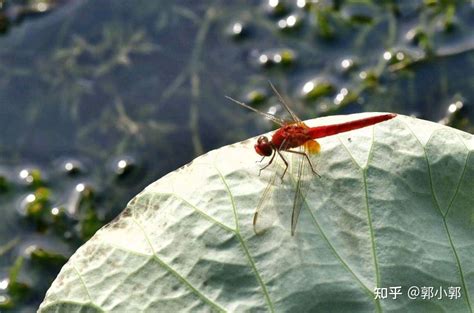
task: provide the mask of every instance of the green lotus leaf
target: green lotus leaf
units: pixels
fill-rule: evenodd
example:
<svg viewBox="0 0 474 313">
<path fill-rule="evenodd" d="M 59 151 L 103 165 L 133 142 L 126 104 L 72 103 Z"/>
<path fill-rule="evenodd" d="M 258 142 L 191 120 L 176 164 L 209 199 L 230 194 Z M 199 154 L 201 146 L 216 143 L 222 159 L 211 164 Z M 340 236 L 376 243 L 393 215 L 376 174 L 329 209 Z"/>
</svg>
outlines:
<svg viewBox="0 0 474 313">
<path fill-rule="evenodd" d="M 121 215 L 99 231 L 71 257 L 51 286 L 39 312 L 87 312 L 106 311 L 129 312 L 207 312 L 211 311 L 302 312 L 473 312 L 474 303 L 474 157 L 474 140 L 471 135 L 445 126 L 405 116 L 400 117 L 369 127 L 320 139 L 321 153 L 312 159 L 321 177 L 310 175 L 295 236 L 289 232 L 294 191 L 295 171 L 291 169 L 284 180 L 274 179 L 282 162 L 276 162 L 259 176 L 260 158 L 253 150 L 254 139 L 221 148 L 198 158 L 188 165 L 159 179 L 131 200 Z M 273 192 L 263 213 L 265 230 L 261 235 L 255 234 L 252 223 L 254 211 L 269 181 L 273 181 Z M 341 122 L 368 114 L 320 118 L 307 122 L 311 126 Z"/>
</svg>

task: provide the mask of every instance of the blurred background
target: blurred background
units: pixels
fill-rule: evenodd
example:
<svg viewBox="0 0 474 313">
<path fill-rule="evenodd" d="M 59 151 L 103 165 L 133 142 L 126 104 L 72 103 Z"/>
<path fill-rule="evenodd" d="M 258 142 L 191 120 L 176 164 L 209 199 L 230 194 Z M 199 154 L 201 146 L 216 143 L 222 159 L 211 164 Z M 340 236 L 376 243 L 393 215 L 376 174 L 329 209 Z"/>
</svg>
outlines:
<svg viewBox="0 0 474 313">
<path fill-rule="evenodd" d="M 226 94 L 275 115 L 283 113 L 267 81 L 272 81 L 303 119 L 327 115 L 372 111 L 390 111 L 442 123 L 473 133 L 474 2 L 466 0 L 384 0 L 255 1 L 97 0 L 0 0 L 0 215 L 0 312 L 31 312 L 36 310 L 48 287 L 70 255 L 98 229 L 116 216 L 131 198 L 152 182 L 208 151 L 272 129 L 271 123 L 225 99 Z"/>
</svg>

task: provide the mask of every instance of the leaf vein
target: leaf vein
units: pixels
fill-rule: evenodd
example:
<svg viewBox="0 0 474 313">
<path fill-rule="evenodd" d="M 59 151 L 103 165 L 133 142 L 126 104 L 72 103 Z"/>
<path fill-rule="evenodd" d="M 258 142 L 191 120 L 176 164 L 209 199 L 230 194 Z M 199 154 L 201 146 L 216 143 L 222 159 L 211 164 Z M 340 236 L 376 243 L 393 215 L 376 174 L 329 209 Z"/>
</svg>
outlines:
<svg viewBox="0 0 474 313">
<path fill-rule="evenodd" d="M 446 220 L 446 216 L 442 214 L 441 208 L 435 195 L 431 170 L 431 168 L 425 146 L 423 145 L 410 127 L 410 126 L 405 123 L 406 127 L 407 127 L 423 149 L 424 156 L 428 169 L 428 175 L 431 192 L 434 203 L 441 215 L 447 236 L 449 242 L 456 262 L 456 266 L 458 267 L 460 278 L 468 308 L 469 308 L 471 313 L 474 311 L 470 303 L 469 295 L 467 291 L 465 280 L 463 272 L 458 255 L 451 236 Z M 433 135 L 433 134 L 429 137 L 428 143 L 430 141 Z M 462 177 L 465 175 L 463 170 L 463 175 L 460 176 Z M 466 166 L 467 162 L 468 158 L 466 158 Z M 457 195 L 457 190 L 456 192 L 455 198 Z"/>
<path fill-rule="evenodd" d="M 205 303 L 217 310 L 217 311 L 224 312 L 226 311 L 220 306 L 202 293 L 197 290 L 193 285 L 182 276 L 174 269 L 160 258 L 159 258 L 152 245 L 148 235 L 145 230 L 137 220 L 133 216 L 132 218 L 133 222 L 137 225 L 144 235 L 147 242 L 151 249 L 153 253 L 153 257 L 163 268 L 169 272 L 185 285 L 197 296 Z"/>
<path fill-rule="evenodd" d="M 93 305 L 95 305 L 94 301 L 93 301 L 89 291 L 81 274 L 74 264 L 73 260 L 71 263 L 71 265 L 73 269 L 76 273 L 77 274 L 79 279 L 85 290 L 90 301 Z"/>
<path fill-rule="evenodd" d="M 274 306 L 272 302 L 268 291 L 265 283 L 259 273 L 256 266 L 255 262 L 250 253 L 247 246 L 245 241 L 241 235 L 239 226 L 237 213 L 236 210 L 236 206 L 234 198 L 226 181 L 222 174 L 216 166 L 215 168 L 219 175 L 223 183 L 230 198 L 233 210 L 234 216 L 236 220 L 236 228 L 235 233 L 238 239 L 255 274 L 256 278 L 259 283 L 261 287 L 267 303 L 271 312 L 275 312 Z"/>
</svg>

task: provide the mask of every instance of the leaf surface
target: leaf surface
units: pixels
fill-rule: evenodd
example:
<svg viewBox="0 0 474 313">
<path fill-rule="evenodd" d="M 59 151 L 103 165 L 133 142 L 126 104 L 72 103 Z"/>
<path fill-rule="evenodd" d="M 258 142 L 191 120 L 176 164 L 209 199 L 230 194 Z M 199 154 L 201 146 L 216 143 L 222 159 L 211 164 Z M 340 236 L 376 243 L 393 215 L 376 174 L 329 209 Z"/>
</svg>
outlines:
<svg viewBox="0 0 474 313">
<path fill-rule="evenodd" d="M 354 131 L 320 139 L 322 151 L 314 161 L 322 179 L 315 176 L 310 180 L 295 236 L 290 235 L 292 188 L 278 188 L 278 197 L 273 199 L 277 220 L 261 235 L 254 234 L 252 223 L 254 210 L 272 172 L 264 171 L 258 177 L 259 159 L 253 149 L 254 139 L 221 148 L 198 158 L 189 165 L 167 175 L 149 186 L 132 200 L 120 216 L 102 229 L 73 255 L 51 286 L 39 312 L 149 311 L 153 312 L 264 311 L 289 312 L 472 312 L 474 297 L 474 180 L 473 136 L 451 128 L 405 116 L 399 116 L 392 120 Z M 374 299 L 376 286 L 384 288 L 400 286 L 402 294 L 395 299 Z M 316 119 L 307 123 L 311 126 L 341 122 L 367 115 L 359 114 Z M 442 290 L 442 299 L 422 299 L 422 286 Z M 460 287 L 460 299 L 448 299 L 448 287 Z M 420 293 L 415 301 L 406 294 L 411 286 L 419 287 Z"/>
</svg>

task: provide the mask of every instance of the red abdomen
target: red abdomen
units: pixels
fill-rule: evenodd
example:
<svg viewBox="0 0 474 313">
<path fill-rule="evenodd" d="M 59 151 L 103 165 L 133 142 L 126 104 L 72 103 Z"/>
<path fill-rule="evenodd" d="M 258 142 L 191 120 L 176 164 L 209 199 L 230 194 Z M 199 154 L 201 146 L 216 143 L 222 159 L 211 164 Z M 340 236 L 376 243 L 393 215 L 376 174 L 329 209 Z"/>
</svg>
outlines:
<svg viewBox="0 0 474 313">
<path fill-rule="evenodd" d="M 396 114 L 390 113 L 364 118 L 357 120 L 342 123 L 324 126 L 314 127 L 308 129 L 307 134 L 312 138 L 310 139 L 315 139 L 324 137 L 361 128 L 376 124 L 396 117 Z"/>
</svg>

